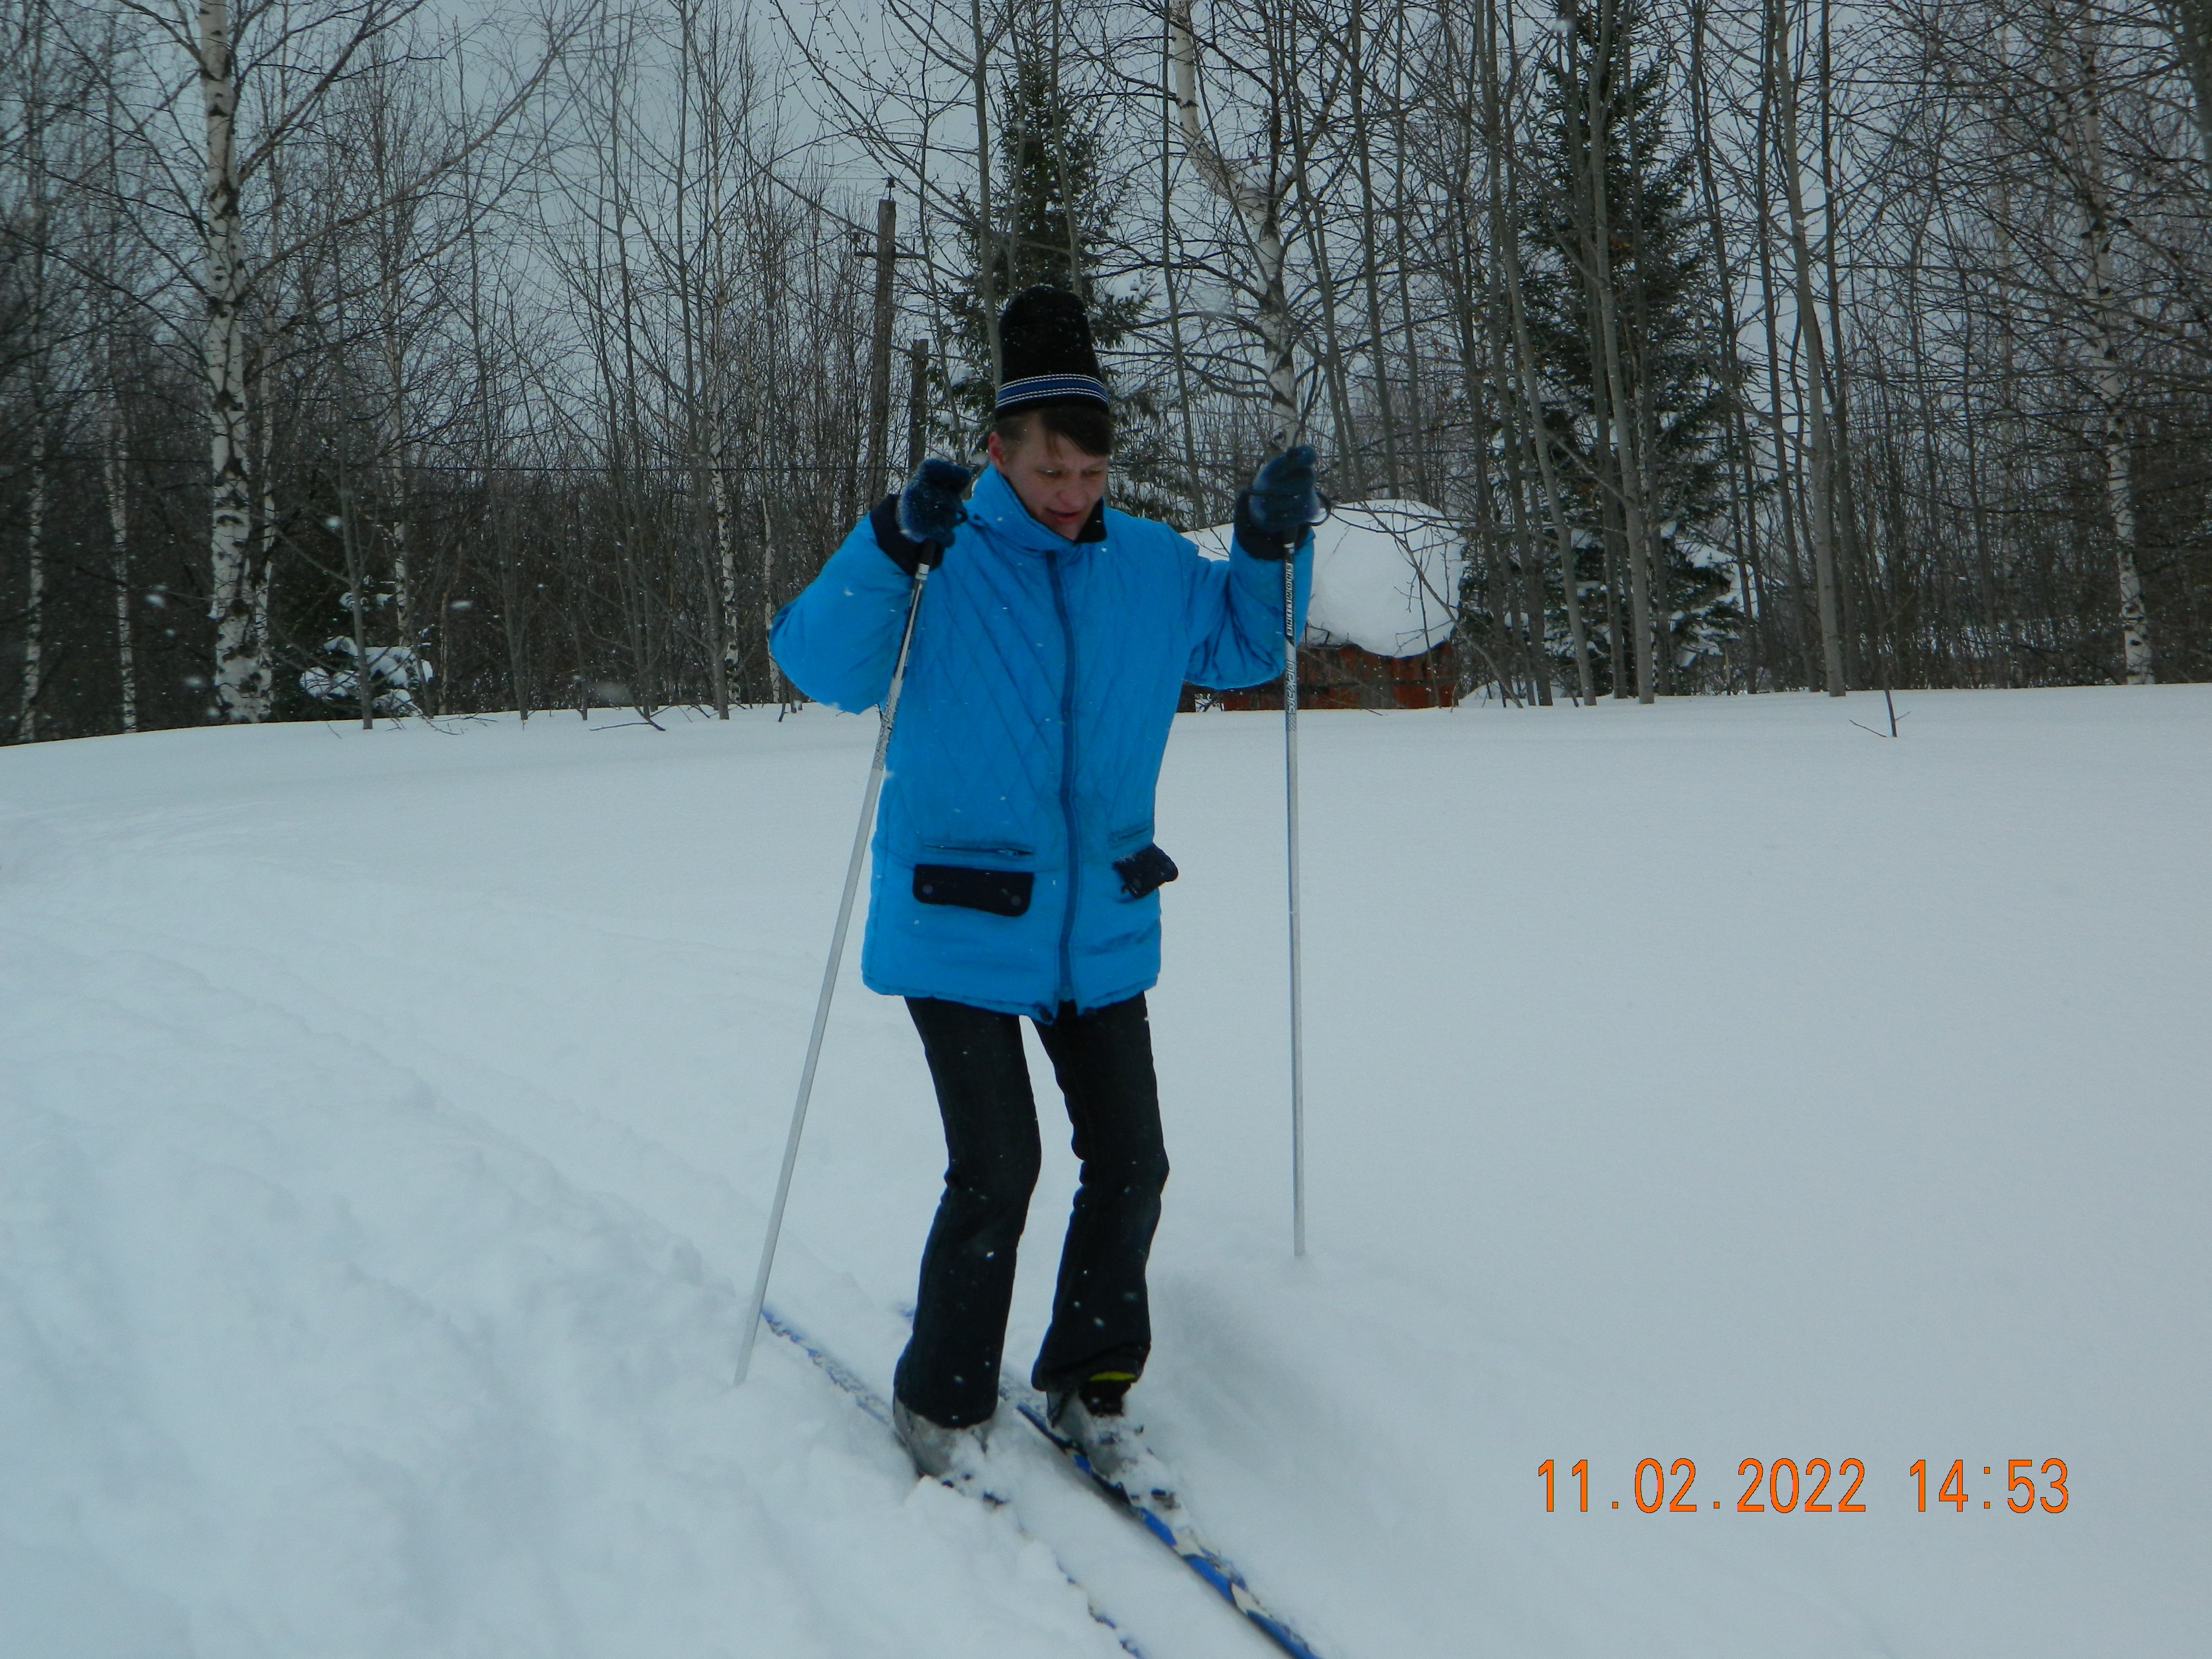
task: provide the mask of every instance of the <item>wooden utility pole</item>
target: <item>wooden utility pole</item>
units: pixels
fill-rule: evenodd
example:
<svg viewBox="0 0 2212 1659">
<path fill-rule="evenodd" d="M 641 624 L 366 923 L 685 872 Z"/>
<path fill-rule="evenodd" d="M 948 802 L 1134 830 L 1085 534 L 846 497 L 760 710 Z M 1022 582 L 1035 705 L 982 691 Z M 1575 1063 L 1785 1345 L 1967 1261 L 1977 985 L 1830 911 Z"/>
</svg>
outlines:
<svg viewBox="0 0 2212 1659">
<path fill-rule="evenodd" d="M 871 480 L 863 492 L 864 498 L 872 500 L 878 489 L 888 487 L 892 476 L 889 447 L 890 386 L 896 251 L 896 207 L 888 192 L 878 203 L 874 258 L 876 262 L 869 421 L 869 458 L 872 469 Z"/>
<path fill-rule="evenodd" d="M 927 441 L 927 378 L 931 342 L 927 337 L 917 337 L 910 343 L 908 403 L 907 476 L 910 477 L 918 470 L 925 454 Z"/>
</svg>

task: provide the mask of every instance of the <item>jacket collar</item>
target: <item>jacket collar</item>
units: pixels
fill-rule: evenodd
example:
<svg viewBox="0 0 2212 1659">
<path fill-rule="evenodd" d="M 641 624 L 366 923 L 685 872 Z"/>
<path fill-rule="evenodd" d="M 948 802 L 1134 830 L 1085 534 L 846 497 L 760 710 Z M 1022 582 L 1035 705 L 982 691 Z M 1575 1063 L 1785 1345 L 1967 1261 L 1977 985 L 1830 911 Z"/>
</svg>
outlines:
<svg viewBox="0 0 2212 1659">
<path fill-rule="evenodd" d="M 1102 500 L 1072 544 L 1032 516 L 997 466 L 986 464 L 966 506 L 969 517 L 987 526 L 996 537 L 1016 547 L 1040 554 L 1067 550 L 1074 544 L 1104 541 L 1106 533 Z"/>
</svg>

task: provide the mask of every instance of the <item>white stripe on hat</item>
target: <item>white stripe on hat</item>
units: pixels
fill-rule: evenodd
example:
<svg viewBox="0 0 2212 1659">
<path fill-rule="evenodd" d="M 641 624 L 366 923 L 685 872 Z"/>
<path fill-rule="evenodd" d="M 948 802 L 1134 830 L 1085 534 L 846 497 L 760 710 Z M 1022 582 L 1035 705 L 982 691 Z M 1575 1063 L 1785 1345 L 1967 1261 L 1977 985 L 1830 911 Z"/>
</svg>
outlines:
<svg viewBox="0 0 2212 1659">
<path fill-rule="evenodd" d="M 995 407 L 998 413 L 1037 403 L 1066 400 L 1093 400 L 1103 407 L 1111 407 L 1104 383 L 1096 377 L 1076 374 L 1028 376 L 1006 382 L 999 390 Z"/>
</svg>

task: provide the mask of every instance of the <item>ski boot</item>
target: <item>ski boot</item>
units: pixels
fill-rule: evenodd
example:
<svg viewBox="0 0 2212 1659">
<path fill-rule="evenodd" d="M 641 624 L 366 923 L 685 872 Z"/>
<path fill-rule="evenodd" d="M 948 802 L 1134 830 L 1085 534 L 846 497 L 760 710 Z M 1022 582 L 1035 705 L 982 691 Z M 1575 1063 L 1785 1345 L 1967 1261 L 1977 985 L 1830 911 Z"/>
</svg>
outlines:
<svg viewBox="0 0 2212 1659">
<path fill-rule="evenodd" d="M 1127 1411 L 1127 1394 L 1136 1377 L 1127 1372 L 1104 1372 L 1085 1379 L 1066 1389 L 1047 1391 L 1047 1419 L 1055 1431 L 1077 1446 L 1097 1479 L 1121 1492 L 1130 1502 L 1146 1508 L 1173 1509 L 1176 1502 L 1171 1474 L 1144 1442 L 1143 1425 Z"/>
<path fill-rule="evenodd" d="M 1001 1500 L 986 1486 L 988 1423 L 957 1427 L 943 1425 L 915 1413 L 902 1402 L 893 1401 L 893 1426 L 921 1477 L 936 1480 L 955 1490 L 995 1504 Z"/>
</svg>

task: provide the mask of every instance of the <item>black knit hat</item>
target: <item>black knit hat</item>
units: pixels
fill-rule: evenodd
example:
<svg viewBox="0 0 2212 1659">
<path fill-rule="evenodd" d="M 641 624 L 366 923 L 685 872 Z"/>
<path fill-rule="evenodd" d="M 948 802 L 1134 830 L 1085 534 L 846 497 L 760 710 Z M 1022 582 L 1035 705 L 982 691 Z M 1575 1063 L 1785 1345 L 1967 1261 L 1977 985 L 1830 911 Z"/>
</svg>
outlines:
<svg viewBox="0 0 2212 1659">
<path fill-rule="evenodd" d="M 1075 294 L 1037 285 L 1015 296 L 1006 307 L 999 322 L 1004 372 L 995 405 L 999 416 L 1046 403 L 1076 402 L 1111 409 L 1085 308 Z"/>
</svg>

